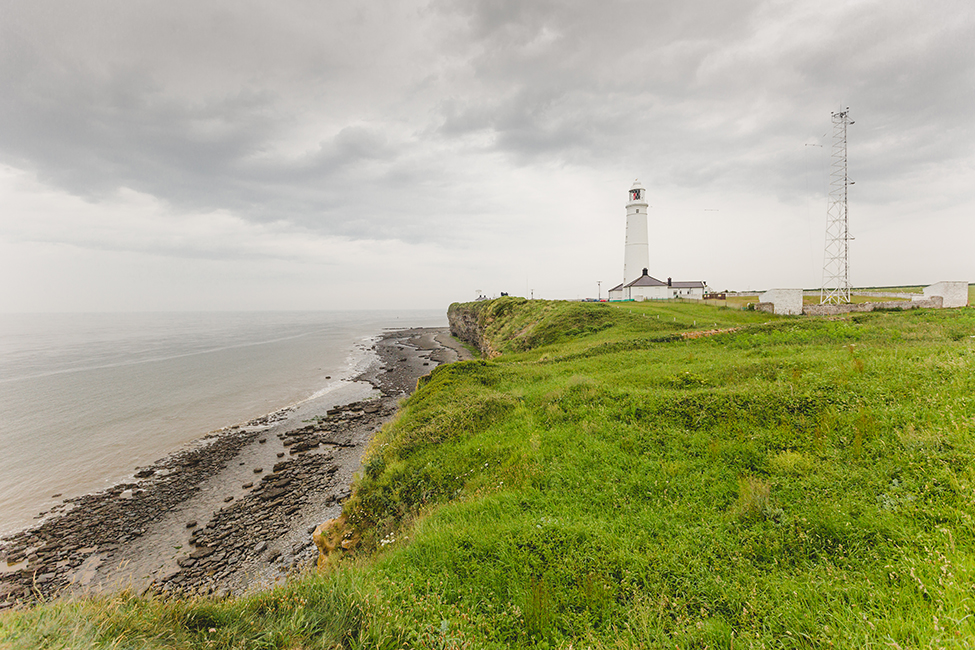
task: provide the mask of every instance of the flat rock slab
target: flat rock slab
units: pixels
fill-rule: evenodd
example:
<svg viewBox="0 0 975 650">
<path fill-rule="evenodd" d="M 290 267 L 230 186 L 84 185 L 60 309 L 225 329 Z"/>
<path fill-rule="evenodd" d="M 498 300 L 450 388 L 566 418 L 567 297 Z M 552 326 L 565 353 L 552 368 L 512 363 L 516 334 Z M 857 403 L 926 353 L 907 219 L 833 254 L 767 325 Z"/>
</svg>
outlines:
<svg viewBox="0 0 975 650">
<path fill-rule="evenodd" d="M 211 555 L 215 552 L 214 548 L 205 546 L 201 546 L 191 553 L 190 553 L 189 557 L 195 559 L 199 559 L 207 557 Z"/>
<path fill-rule="evenodd" d="M 285 496 L 289 491 L 282 487 L 283 488 L 274 488 L 267 490 L 262 493 L 262 498 L 265 500 L 272 500 L 278 497 Z"/>
</svg>

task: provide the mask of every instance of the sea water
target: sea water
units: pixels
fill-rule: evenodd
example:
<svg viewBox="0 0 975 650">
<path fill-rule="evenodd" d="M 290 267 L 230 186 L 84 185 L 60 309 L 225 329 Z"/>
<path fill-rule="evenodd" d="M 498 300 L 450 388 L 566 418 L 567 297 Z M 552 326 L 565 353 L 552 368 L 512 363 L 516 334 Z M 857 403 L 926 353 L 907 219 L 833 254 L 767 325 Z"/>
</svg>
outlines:
<svg viewBox="0 0 975 650">
<path fill-rule="evenodd" d="M 135 466 L 147 465 L 214 430 L 248 420 L 331 391 L 354 396 L 356 385 L 349 382 L 371 362 L 370 341 L 385 329 L 447 325 L 443 310 L 430 311 L 60 314 L 0 314 L 0 535 L 32 525 L 35 515 L 64 498 L 100 490 L 132 476 Z M 369 387 L 363 384 L 358 391 L 368 395 Z"/>
</svg>

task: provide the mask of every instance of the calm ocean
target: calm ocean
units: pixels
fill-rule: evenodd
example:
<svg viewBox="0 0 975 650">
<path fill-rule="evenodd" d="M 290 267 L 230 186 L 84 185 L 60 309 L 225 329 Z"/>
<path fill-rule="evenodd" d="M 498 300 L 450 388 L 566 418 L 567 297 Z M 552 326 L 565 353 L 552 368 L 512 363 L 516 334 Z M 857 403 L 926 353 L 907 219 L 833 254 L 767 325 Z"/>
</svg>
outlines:
<svg viewBox="0 0 975 650">
<path fill-rule="evenodd" d="M 34 516 L 64 498 L 102 489 L 132 475 L 135 466 L 147 465 L 215 429 L 246 421 L 313 396 L 331 393 L 347 402 L 366 395 L 368 388 L 348 382 L 368 364 L 370 339 L 386 328 L 447 325 L 444 311 L 417 311 L 74 314 L 0 314 L 0 535 L 31 525 Z"/>
</svg>

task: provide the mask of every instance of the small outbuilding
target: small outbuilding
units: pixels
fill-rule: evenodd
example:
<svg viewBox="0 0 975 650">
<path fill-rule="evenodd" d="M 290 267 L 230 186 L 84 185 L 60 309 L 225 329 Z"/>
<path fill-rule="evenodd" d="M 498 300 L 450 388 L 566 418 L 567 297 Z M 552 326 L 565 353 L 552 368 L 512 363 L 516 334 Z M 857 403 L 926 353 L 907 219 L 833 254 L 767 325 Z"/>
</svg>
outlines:
<svg viewBox="0 0 975 650">
<path fill-rule="evenodd" d="M 968 305 L 969 286 L 967 282 L 953 281 L 942 281 L 924 288 L 923 292 L 924 298 L 931 298 L 939 295 L 943 300 L 943 308 L 949 308 L 964 307 Z"/>
<path fill-rule="evenodd" d="M 801 315 L 803 312 L 803 289 L 798 289 L 781 288 L 768 290 L 759 296 L 759 303 L 757 308 L 762 311 L 779 315 Z"/>
</svg>

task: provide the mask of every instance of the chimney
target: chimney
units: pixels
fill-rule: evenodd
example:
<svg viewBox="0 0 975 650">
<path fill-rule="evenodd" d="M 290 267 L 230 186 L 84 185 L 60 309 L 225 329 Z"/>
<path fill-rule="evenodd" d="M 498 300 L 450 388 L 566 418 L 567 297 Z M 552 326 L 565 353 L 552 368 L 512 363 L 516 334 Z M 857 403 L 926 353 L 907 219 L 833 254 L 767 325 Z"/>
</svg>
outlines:
<svg viewBox="0 0 975 650">
<path fill-rule="evenodd" d="M 672 286 L 672 278 L 670 277 L 668 277 L 667 282 L 667 286 L 670 287 Z"/>
<path fill-rule="evenodd" d="M 643 268 L 642 273 L 643 276 L 648 276 L 648 270 L 647 268 Z"/>
</svg>

